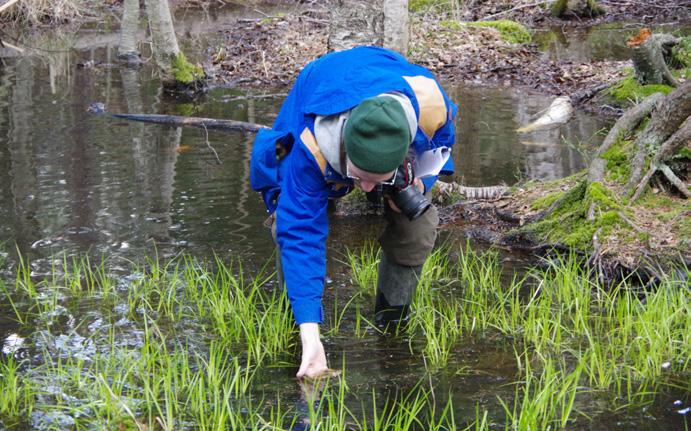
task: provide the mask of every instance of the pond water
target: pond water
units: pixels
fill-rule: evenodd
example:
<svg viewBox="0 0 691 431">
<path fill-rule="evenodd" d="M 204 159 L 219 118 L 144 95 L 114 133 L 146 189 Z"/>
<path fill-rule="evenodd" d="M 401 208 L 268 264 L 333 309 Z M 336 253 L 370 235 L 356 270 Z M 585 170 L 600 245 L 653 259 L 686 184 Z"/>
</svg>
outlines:
<svg viewBox="0 0 691 431">
<path fill-rule="evenodd" d="M 104 102 L 109 112 L 154 113 L 220 118 L 270 124 L 278 111 L 282 97 L 255 97 L 283 93 L 286 89 L 251 90 L 218 88 L 192 104 L 165 96 L 149 68 L 129 69 L 114 67 L 81 67 L 91 60 L 109 63 L 115 54 L 114 42 L 105 42 L 105 46 L 26 57 L 0 59 L 0 72 L 0 253 L 14 262 L 14 246 L 31 261 L 34 276 L 50 273 L 55 255 L 80 255 L 107 256 L 112 269 L 126 279 L 132 262 L 155 253 L 165 258 L 185 253 L 200 259 L 240 259 L 251 272 L 271 261 L 273 249 L 269 234 L 262 224 L 266 216 L 260 197 L 249 187 L 248 165 L 253 135 L 135 123 L 89 114 L 87 108 L 92 102 Z M 550 97 L 512 88 L 458 87 L 447 87 L 459 107 L 455 156 L 458 174 L 452 179 L 467 185 L 513 184 L 524 179 L 552 180 L 572 174 L 585 167 L 588 152 L 598 147 L 609 121 L 578 111 L 567 125 L 548 131 L 519 135 L 514 131 L 551 102 Z M 349 386 L 365 393 L 414 385 L 425 373 L 406 343 L 373 336 L 355 340 L 343 336 L 325 339 L 333 362 L 346 358 Z M 473 373 L 435 377 L 437 394 L 454 393 L 456 409 L 474 414 L 475 403 L 500 396 L 510 399 L 515 389 L 509 384 L 516 375 L 514 351 L 505 342 L 471 340 L 455 353 L 453 369 L 471 368 Z M 331 232 L 327 310 L 335 298 L 350 293 L 348 272 L 340 261 L 345 247 L 357 247 L 376 236 L 381 223 L 368 215 L 335 219 Z M 640 429 L 660 429 L 659 425 L 679 426 L 681 418 L 665 398 L 654 414 L 648 413 L 598 416 L 589 429 L 628 429 L 633 422 Z M 257 393 L 279 387 L 285 404 L 299 403 L 301 393 L 293 381 L 294 366 L 266 370 L 257 380 Z M 87 326 L 101 319 L 88 302 L 73 304 L 62 323 L 52 328 L 53 336 L 75 337 L 75 320 Z M 30 336 L 13 319 L 8 303 L 0 305 L 0 343 L 11 352 L 18 336 Z M 525 264 L 523 256 L 507 255 L 502 259 L 519 267 Z M 446 232 L 451 239 L 463 241 L 462 232 Z M 497 403 L 488 403 L 497 415 L 501 410 Z M 202 49 L 200 42 L 188 42 L 188 47 Z"/>
<path fill-rule="evenodd" d="M 626 44 L 627 40 L 637 34 L 643 26 L 639 23 L 608 23 L 585 27 L 557 27 L 536 30 L 533 39 L 542 53 L 543 58 L 555 60 L 590 61 L 603 61 L 608 60 L 625 61 L 631 59 L 631 53 Z M 662 32 L 669 33 L 679 36 L 688 36 L 691 32 L 689 25 L 683 26 L 676 25 L 655 25 L 650 27 L 653 32 Z"/>
</svg>

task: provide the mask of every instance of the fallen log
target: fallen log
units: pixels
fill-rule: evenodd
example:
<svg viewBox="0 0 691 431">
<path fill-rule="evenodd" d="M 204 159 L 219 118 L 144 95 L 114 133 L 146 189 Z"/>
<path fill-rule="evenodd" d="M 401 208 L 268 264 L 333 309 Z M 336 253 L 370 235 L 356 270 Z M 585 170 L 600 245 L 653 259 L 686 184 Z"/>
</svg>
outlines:
<svg viewBox="0 0 691 431">
<path fill-rule="evenodd" d="M 235 130 L 249 132 L 256 132 L 261 129 L 268 129 L 268 127 L 260 124 L 238 121 L 196 117 L 189 117 L 170 115 L 148 114 L 109 114 L 113 117 L 134 121 L 181 126 L 188 126 L 208 129 L 225 130 Z"/>
<path fill-rule="evenodd" d="M 134 121 L 168 125 L 197 127 L 206 129 L 223 130 L 229 130 L 249 132 L 256 132 L 262 129 L 267 129 L 270 127 L 263 125 L 254 123 L 232 120 L 228 120 L 198 117 L 191 117 L 171 115 L 151 114 L 132 114 L 112 113 L 105 111 L 104 105 L 100 103 L 93 103 L 88 109 L 90 113 L 107 115 L 111 117 Z"/>
</svg>

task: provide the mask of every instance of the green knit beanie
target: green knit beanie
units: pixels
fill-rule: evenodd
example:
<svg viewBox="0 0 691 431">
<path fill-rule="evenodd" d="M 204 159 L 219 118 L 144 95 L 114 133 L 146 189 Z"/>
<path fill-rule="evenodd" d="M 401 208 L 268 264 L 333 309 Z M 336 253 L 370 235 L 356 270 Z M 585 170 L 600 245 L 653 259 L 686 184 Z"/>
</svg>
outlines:
<svg viewBox="0 0 691 431">
<path fill-rule="evenodd" d="M 411 138 L 408 122 L 403 108 L 399 102 L 391 97 L 382 96 L 366 99 L 352 110 L 345 126 L 344 139 L 346 154 L 355 166 L 364 171 L 375 173 L 386 173 L 394 170 L 402 163 L 408 150 Z"/>
</svg>

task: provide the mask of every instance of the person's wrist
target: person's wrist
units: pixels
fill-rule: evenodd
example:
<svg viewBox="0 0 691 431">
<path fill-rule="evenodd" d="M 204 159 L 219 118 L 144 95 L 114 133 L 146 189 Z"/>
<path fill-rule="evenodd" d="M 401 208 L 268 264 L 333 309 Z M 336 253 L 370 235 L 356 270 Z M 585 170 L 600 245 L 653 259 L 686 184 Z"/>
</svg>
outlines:
<svg viewBox="0 0 691 431">
<path fill-rule="evenodd" d="M 306 323 L 299 324 L 300 329 L 300 333 L 301 339 L 303 343 L 316 342 L 320 342 L 319 335 L 319 324 L 315 322 L 310 322 Z"/>
</svg>

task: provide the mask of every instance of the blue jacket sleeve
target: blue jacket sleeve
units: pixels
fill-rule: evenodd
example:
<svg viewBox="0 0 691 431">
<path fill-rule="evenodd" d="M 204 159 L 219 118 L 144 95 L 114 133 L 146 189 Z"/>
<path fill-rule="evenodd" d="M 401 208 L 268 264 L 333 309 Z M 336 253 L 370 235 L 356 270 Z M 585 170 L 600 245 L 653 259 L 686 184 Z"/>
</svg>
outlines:
<svg viewBox="0 0 691 431">
<path fill-rule="evenodd" d="M 328 234 L 328 219 L 327 215 L 328 191 L 323 174 L 310 152 L 301 141 L 297 141 L 285 162 L 289 163 L 281 185 L 281 192 L 276 213 L 276 231 L 287 292 L 297 324 L 323 321 L 322 298 L 326 268 L 326 241 Z"/>
</svg>

